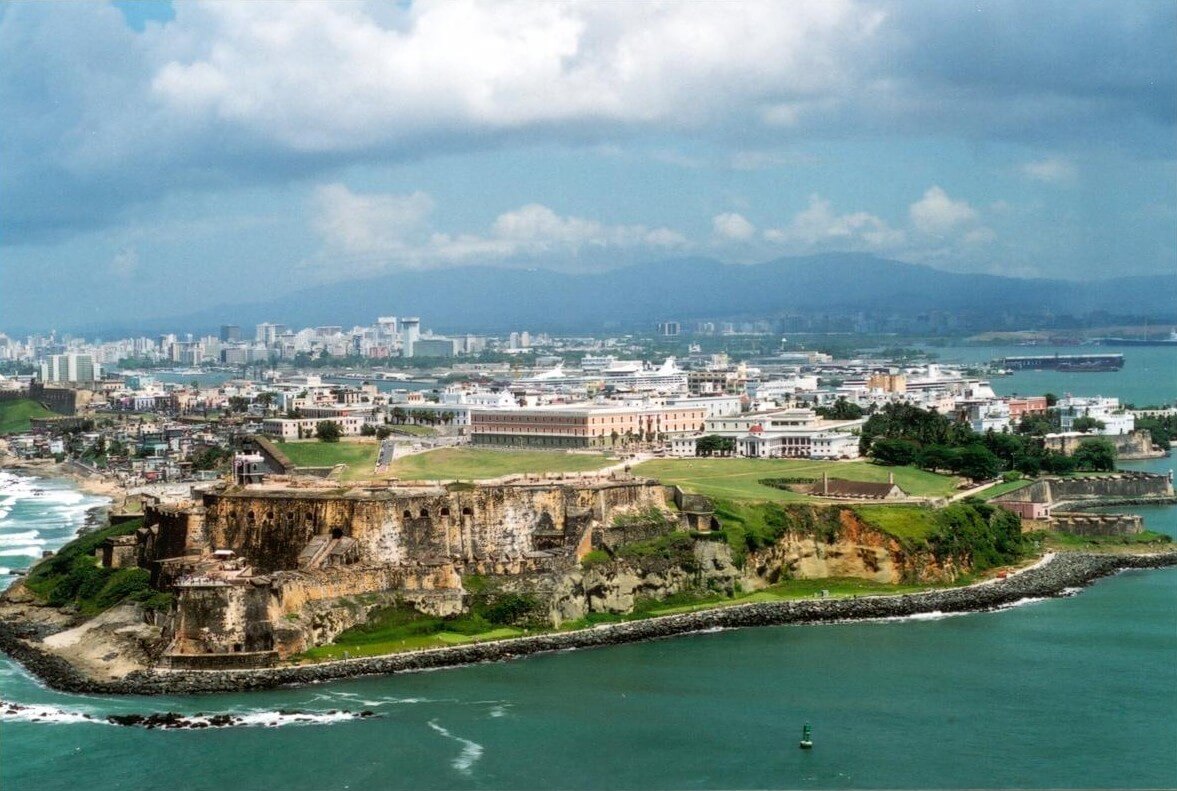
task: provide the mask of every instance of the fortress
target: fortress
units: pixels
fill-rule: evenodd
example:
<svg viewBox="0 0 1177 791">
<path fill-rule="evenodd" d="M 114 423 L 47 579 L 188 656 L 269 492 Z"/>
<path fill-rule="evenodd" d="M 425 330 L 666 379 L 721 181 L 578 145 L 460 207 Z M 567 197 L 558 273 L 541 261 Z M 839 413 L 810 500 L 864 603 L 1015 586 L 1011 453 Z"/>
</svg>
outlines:
<svg viewBox="0 0 1177 791">
<path fill-rule="evenodd" d="M 304 484 L 218 484 L 200 493 L 198 501 L 176 504 L 146 503 L 144 525 L 134 539 L 104 548 L 107 563 L 150 568 L 155 586 L 177 592 L 174 637 L 164 662 L 181 667 L 226 667 L 268 664 L 329 640 L 364 618 L 368 608 L 401 600 L 435 616 L 457 614 L 463 607 L 463 577 L 470 575 L 535 575 L 571 568 L 596 545 L 613 540 L 615 516 L 653 509 L 669 513 L 676 492 L 653 481 L 623 477 L 483 485 L 457 484 L 340 489 Z M 708 526 L 710 516 L 696 503 L 676 516 L 687 527 Z"/>
</svg>

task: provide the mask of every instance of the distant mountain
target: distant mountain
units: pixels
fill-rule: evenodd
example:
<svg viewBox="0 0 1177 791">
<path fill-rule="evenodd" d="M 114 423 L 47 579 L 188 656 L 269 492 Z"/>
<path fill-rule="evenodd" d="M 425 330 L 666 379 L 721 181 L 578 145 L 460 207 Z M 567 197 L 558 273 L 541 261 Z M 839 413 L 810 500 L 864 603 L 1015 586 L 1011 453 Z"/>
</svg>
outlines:
<svg viewBox="0 0 1177 791">
<path fill-rule="evenodd" d="M 1086 282 L 955 273 L 861 254 L 832 254 L 798 258 L 785 258 L 756 265 L 734 265 L 703 258 L 668 260 L 591 274 L 471 266 L 427 271 L 403 271 L 374 278 L 313 286 L 263 303 L 218 307 L 157 324 L 199 332 L 226 322 L 247 327 L 266 320 L 297 326 L 371 324 L 378 315 L 421 316 L 424 326 L 443 331 L 491 332 L 523 328 L 554 331 L 583 331 L 651 325 L 661 319 L 690 320 L 727 317 L 768 317 L 789 313 L 922 313 L 940 311 L 975 317 L 983 323 L 986 316 L 1110 313 L 1170 320 L 1177 316 L 1177 276 L 1128 277 Z"/>
</svg>

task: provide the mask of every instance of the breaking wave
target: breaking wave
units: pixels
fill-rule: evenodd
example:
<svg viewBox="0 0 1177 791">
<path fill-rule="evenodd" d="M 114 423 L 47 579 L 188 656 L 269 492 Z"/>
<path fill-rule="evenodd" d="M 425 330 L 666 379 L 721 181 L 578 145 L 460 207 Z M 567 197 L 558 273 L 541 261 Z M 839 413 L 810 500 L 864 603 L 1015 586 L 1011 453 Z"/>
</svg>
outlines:
<svg viewBox="0 0 1177 791">
<path fill-rule="evenodd" d="M 174 713 L 94 715 L 83 711 L 41 704 L 22 704 L 0 701 L 0 721 L 19 721 L 52 724 L 87 724 L 138 727 L 148 729 L 179 730 L 238 727 L 280 727 L 294 725 L 324 725 L 380 716 L 370 711 L 356 712 L 337 710 L 323 712 L 282 710 L 245 712 L 238 714 L 220 713 L 187 715 Z"/>
</svg>

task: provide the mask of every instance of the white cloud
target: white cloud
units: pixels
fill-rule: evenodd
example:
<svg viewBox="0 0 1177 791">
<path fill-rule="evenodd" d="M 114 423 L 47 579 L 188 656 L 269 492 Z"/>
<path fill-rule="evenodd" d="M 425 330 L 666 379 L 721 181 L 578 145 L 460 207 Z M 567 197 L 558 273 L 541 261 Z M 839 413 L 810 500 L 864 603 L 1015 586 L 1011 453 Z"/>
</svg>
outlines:
<svg viewBox="0 0 1177 791">
<path fill-rule="evenodd" d="M 110 271 L 116 276 L 122 278 L 128 278 L 135 273 L 139 264 L 139 256 L 137 250 L 131 246 L 120 250 L 113 256 L 109 266 Z"/>
<path fill-rule="evenodd" d="M 543 204 L 529 204 L 498 215 L 486 233 L 446 233 L 433 229 L 430 221 L 435 205 L 433 199 L 422 191 L 406 195 L 355 193 L 343 184 L 329 184 L 316 189 L 312 203 L 313 223 L 326 247 L 313 263 L 329 267 L 335 274 L 379 271 L 389 266 L 414 267 L 440 266 L 478 259 L 524 259 L 552 253 L 574 257 L 589 249 L 608 250 L 685 247 L 688 241 L 677 232 L 665 227 L 649 228 L 643 225 L 613 225 L 578 217 L 561 215 Z"/>
<path fill-rule="evenodd" d="M 879 251 L 893 249 L 905 243 L 906 235 L 902 230 L 894 229 L 877 216 L 864 212 L 858 212 L 840 215 L 835 213 L 830 202 L 818 195 L 811 195 L 808 207 L 793 217 L 788 226 L 778 229 L 769 229 L 764 232 L 764 240 L 778 244 L 791 244 L 799 247 L 813 249 L 869 250 Z"/>
<path fill-rule="evenodd" d="M 786 4 L 761 0 L 742 3 L 738 13 L 720 3 L 677 3 L 638 6 L 622 3 L 535 3 L 528 0 L 422 0 L 403 9 L 351 3 L 217 3 L 178 6 L 174 27 L 187 33 L 181 47 L 156 69 L 150 85 L 155 98 L 183 115 L 235 123 L 300 151 L 339 151 L 461 126 L 471 129 L 497 129 L 573 120 L 692 124 L 765 96 L 802 98 L 831 91 L 854 69 L 855 60 L 844 56 L 872 34 L 884 14 L 848 0 L 799 0 Z"/>
<path fill-rule="evenodd" d="M 1032 180 L 1050 184 L 1063 185 L 1073 183 L 1077 177 L 1077 169 L 1073 162 L 1068 159 L 1059 157 L 1049 157 L 1044 159 L 1025 163 L 1019 169 L 1022 175 Z"/>
<path fill-rule="evenodd" d="M 376 194 L 364 195 L 353 192 L 343 184 L 335 183 L 318 187 L 315 191 L 315 228 L 331 246 L 348 253 L 365 253 L 403 249 L 412 236 L 424 229 L 426 221 L 435 207 L 431 196 L 419 191 L 408 195 Z"/>
<path fill-rule="evenodd" d="M 952 199 L 942 188 L 934 185 L 927 190 L 921 199 L 909 206 L 909 216 L 916 229 L 922 233 L 932 236 L 943 236 L 953 233 L 962 227 L 973 223 L 977 217 L 976 211 L 965 201 Z"/>
<path fill-rule="evenodd" d="M 751 239 L 755 233 L 755 226 L 740 214 L 732 212 L 718 214 L 712 218 L 713 234 L 722 239 L 736 241 L 745 241 Z"/>
</svg>

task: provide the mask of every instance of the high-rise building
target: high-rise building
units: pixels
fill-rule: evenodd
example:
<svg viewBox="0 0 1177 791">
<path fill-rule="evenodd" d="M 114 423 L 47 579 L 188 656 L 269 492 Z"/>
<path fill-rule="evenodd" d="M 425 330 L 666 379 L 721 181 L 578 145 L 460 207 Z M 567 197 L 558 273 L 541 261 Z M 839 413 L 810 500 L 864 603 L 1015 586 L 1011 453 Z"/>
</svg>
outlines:
<svg viewBox="0 0 1177 791">
<path fill-rule="evenodd" d="M 50 355 L 41 364 L 40 377 L 42 381 L 47 383 L 54 382 L 92 382 L 101 379 L 101 368 L 92 355 L 85 354 L 70 353 L 66 354 Z"/>
<path fill-rule="evenodd" d="M 406 317 L 401 319 L 401 329 L 403 348 L 403 356 L 408 357 L 412 357 L 414 353 L 414 346 L 420 337 L 420 321 L 419 317 Z"/>
<path fill-rule="evenodd" d="M 221 325 L 220 330 L 219 339 L 223 342 L 238 342 L 242 339 L 241 327 L 236 325 Z"/>
<path fill-rule="evenodd" d="M 666 321 L 657 323 L 657 330 L 659 335 L 666 337 L 674 337 L 680 335 L 680 323 L 676 321 Z"/>
</svg>

